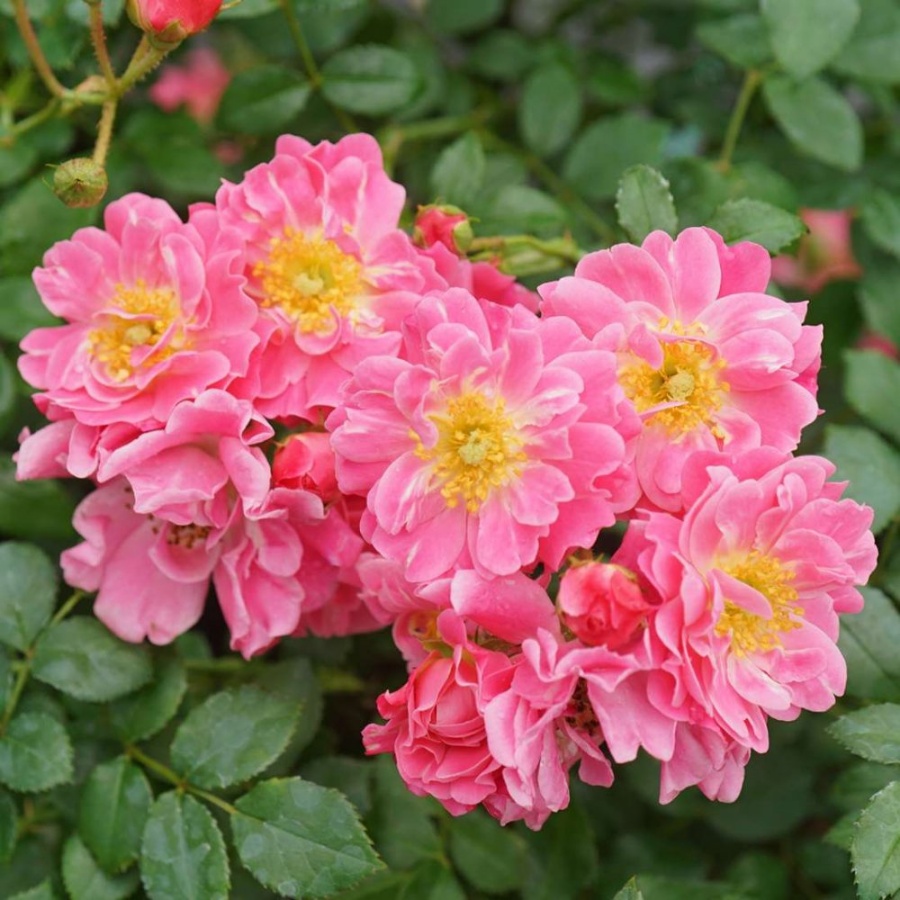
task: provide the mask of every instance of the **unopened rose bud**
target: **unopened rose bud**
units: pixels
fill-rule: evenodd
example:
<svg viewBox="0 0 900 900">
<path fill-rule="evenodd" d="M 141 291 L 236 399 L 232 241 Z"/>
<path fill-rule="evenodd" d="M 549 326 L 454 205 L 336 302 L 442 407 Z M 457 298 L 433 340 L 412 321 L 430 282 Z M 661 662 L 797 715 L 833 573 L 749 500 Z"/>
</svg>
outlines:
<svg viewBox="0 0 900 900">
<path fill-rule="evenodd" d="M 60 164 L 54 171 L 53 190 L 57 197 L 69 207 L 86 208 L 97 205 L 103 199 L 108 187 L 108 179 L 104 167 L 89 158 L 76 158 Z"/>
<path fill-rule="evenodd" d="M 219 12 L 224 0 L 128 0 L 128 13 L 133 22 L 159 45 L 165 46 L 176 45 L 189 36 L 207 28 Z"/>
<path fill-rule="evenodd" d="M 339 495 L 336 481 L 334 455 L 328 434 L 316 432 L 307 432 L 291 435 L 278 449 L 274 457 L 272 466 L 273 482 L 276 487 L 310 490 L 320 496 L 323 502 L 328 503 L 336 499 Z"/>
<path fill-rule="evenodd" d="M 474 236 L 468 216 L 457 207 L 449 205 L 430 205 L 419 207 L 414 226 L 414 240 L 418 245 L 426 248 L 440 242 L 456 255 L 464 256 L 471 245 Z"/>
<path fill-rule="evenodd" d="M 571 567 L 562 578 L 557 600 L 563 622 L 582 643 L 592 646 L 604 645 L 610 649 L 621 647 L 633 638 L 651 606 L 645 601 L 635 575 L 631 572 L 617 565 L 605 563 L 590 563 Z"/>
</svg>

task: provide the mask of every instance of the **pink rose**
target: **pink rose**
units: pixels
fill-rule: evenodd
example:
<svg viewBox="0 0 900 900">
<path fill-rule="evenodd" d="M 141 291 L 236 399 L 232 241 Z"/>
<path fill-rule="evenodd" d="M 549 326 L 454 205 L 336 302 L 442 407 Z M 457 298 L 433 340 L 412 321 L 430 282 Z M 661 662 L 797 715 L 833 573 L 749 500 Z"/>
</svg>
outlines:
<svg viewBox="0 0 900 900">
<path fill-rule="evenodd" d="M 414 226 L 414 240 L 420 246 L 427 248 L 439 243 L 458 256 L 465 254 L 473 239 L 472 228 L 467 215 L 457 207 L 448 205 L 429 205 L 419 207 Z"/>
<path fill-rule="evenodd" d="M 177 43 L 189 36 L 207 28 L 219 12 L 222 5 L 222 0 L 129 0 L 128 7 L 129 15 L 138 27 L 165 43 Z"/>
<path fill-rule="evenodd" d="M 636 577 L 629 571 L 613 564 L 591 563 L 570 568 L 561 580 L 558 601 L 564 623 L 582 643 L 591 646 L 604 645 L 611 649 L 617 649 L 630 641 L 644 622 L 651 605 L 644 598 Z"/>
<path fill-rule="evenodd" d="M 289 488 L 302 488 L 318 494 L 326 504 L 337 498 L 338 492 L 335 471 L 334 453 L 330 444 L 330 436 L 324 433 L 312 432 L 292 434 L 281 444 L 274 457 L 272 467 L 273 482 L 278 486 Z"/>
</svg>

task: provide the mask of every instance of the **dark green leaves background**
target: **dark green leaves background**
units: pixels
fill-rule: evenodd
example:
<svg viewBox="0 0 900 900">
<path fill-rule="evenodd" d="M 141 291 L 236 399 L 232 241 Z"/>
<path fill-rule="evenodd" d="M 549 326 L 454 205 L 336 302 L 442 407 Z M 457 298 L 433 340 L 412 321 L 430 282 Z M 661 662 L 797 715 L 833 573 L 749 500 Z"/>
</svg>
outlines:
<svg viewBox="0 0 900 900">
<path fill-rule="evenodd" d="M 2 140 L 10 124 L 39 110 L 46 99 L 15 29 L 8 0 L 0 0 L 0 429 L 6 457 L 0 465 L 0 708 L 0 898 L 81 900 L 340 897 L 350 900 L 459 900 L 473 898 L 668 900 L 873 900 L 900 891 L 900 654 L 900 405 L 900 363 L 855 346 L 866 329 L 900 339 L 900 0 L 642 0 L 616 3 L 581 0 L 242 0 L 173 57 L 203 43 L 214 46 L 235 74 L 212 123 L 152 107 L 142 85 L 122 105 L 108 165 L 111 199 L 133 189 L 164 196 L 181 210 L 271 155 L 277 135 L 290 131 L 314 142 L 361 129 L 377 134 L 391 174 L 409 190 L 407 225 L 416 204 L 442 200 L 467 209 L 478 237 L 512 236 L 507 265 L 533 285 L 568 272 L 580 252 L 695 225 L 713 226 L 730 241 L 755 240 L 773 253 L 794 252 L 804 232 L 802 207 L 854 209 L 853 245 L 865 273 L 858 282 L 834 282 L 811 300 L 807 320 L 826 325 L 819 403 L 828 412 L 808 430 L 803 450 L 828 454 L 852 497 L 872 505 L 883 556 L 860 615 L 845 618 L 840 642 L 849 666 L 847 695 L 835 712 L 772 727 L 772 750 L 749 764 L 745 795 L 734 806 L 711 804 L 691 790 L 666 808 L 657 803 L 658 771 L 646 758 L 620 769 L 610 791 L 574 784 L 572 804 L 537 833 L 499 826 L 481 812 L 458 820 L 407 791 L 389 760 L 363 758 L 358 731 L 375 716 L 374 697 L 406 677 L 388 637 L 291 641 L 249 664 L 228 653 L 223 623 L 212 614 L 171 648 L 132 647 L 117 641 L 90 617 L 90 599 L 71 597 L 59 583 L 56 558 L 75 538 L 70 518 L 83 489 L 71 483 L 16 482 L 10 457 L 21 427 L 41 425 L 15 368 L 16 344 L 31 328 L 54 323 L 31 286 L 30 273 L 50 244 L 101 218 L 98 210 L 66 210 L 47 187 L 53 164 L 91 151 L 95 118 L 90 108 L 48 120 L 8 146 Z M 28 0 L 44 49 L 62 81 L 74 86 L 94 71 L 83 0 Z M 102 0 L 113 60 L 121 66 L 137 42 L 120 0 Z"/>
</svg>

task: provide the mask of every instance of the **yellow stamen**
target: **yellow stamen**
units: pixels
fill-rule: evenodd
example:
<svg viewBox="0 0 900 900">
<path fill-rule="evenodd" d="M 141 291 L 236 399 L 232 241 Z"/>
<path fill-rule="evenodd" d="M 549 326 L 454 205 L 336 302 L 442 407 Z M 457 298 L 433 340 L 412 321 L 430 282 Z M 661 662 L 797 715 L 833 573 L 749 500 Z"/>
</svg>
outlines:
<svg viewBox="0 0 900 900">
<path fill-rule="evenodd" d="M 707 344 L 693 336 L 679 322 L 671 323 L 662 318 L 659 326 L 677 335 L 685 335 L 685 340 L 663 344 L 663 363 L 658 369 L 633 354 L 627 354 L 619 369 L 619 380 L 625 393 L 634 403 L 639 413 L 649 412 L 648 423 L 662 424 L 673 438 L 691 432 L 702 426 L 710 427 L 715 437 L 724 438 L 724 432 L 716 422 L 715 415 L 723 403 L 723 395 L 729 391 L 729 384 L 720 376 L 726 361 L 716 357 L 713 349 Z M 653 412 L 657 406 L 678 403 Z"/>
<path fill-rule="evenodd" d="M 462 500 L 469 512 L 476 512 L 494 488 L 507 484 L 521 473 L 521 464 L 528 458 L 521 448 L 524 442 L 511 418 L 506 412 L 503 398 L 489 398 L 478 392 L 469 392 L 450 399 L 443 413 L 430 416 L 438 430 L 438 440 L 432 448 L 426 448 L 414 433 L 418 446 L 415 453 L 422 459 L 433 461 L 432 474 L 442 482 L 441 493 L 449 507 L 455 507 Z"/>
<path fill-rule="evenodd" d="M 138 279 L 133 286 L 117 285 L 106 311 L 96 317 L 97 326 L 87 333 L 88 353 L 104 367 L 108 376 L 116 381 L 123 381 L 132 376 L 136 368 L 154 365 L 185 346 L 184 326 L 179 322 L 181 311 L 179 299 L 170 287 L 148 288 L 143 280 Z M 154 348 L 139 365 L 133 361 L 133 350 L 143 347 Z M 175 323 L 178 327 L 170 331 Z"/>
<path fill-rule="evenodd" d="M 754 652 L 766 652 L 783 647 L 781 634 L 802 627 L 797 617 L 803 617 L 803 608 L 797 603 L 798 592 L 792 585 L 796 575 L 778 559 L 753 550 L 740 560 L 720 566 L 721 570 L 754 589 L 764 596 L 771 606 L 772 612 L 771 617 L 767 618 L 748 611 L 727 599 L 715 627 L 716 636 L 730 636 L 732 652 L 741 657 Z"/>
<path fill-rule="evenodd" d="M 260 281 L 263 296 L 261 302 L 263 307 L 278 307 L 304 333 L 328 332 L 333 324 L 333 309 L 341 317 L 351 316 L 355 311 L 364 289 L 361 264 L 356 258 L 345 253 L 331 240 L 306 234 L 289 227 L 282 236 L 272 240 L 268 257 L 254 266 L 253 273 Z"/>
</svg>

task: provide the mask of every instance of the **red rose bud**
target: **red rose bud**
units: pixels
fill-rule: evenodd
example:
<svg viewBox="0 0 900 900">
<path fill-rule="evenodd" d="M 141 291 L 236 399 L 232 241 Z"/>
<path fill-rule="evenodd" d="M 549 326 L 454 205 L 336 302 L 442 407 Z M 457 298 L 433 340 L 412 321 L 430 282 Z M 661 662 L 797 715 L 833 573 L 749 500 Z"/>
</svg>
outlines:
<svg viewBox="0 0 900 900">
<path fill-rule="evenodd" d="M 209 26 L 220 10 L 223 0 L 128 0 L 128 13 L 134 23 L 157 42 L 166 45 L 173 45 Z"/>
<path fill-rule="evenodd" d="M 108 178 L 104 168 L 89 158 L 75 158 L 59 165 L 54 171 L 53 190 L 57 197 L 68 206 L 74 208 L 88 208 L 96 205 L 103 199 L 108 187 Z"/>
<path fill-rule="evenodd" d="M 328 434 L 317 432 L 306 432 L 292 435 L 281 445 L 274 456 L 272 468 L 273 482 L 276 487 L 283 487 L 309 490 L 319 495 L 325 504 L 334 500 L 339 496 L 335 474 L 334 455 Z"/>
<path fill-rule="evenodd" d="M 419 207 L 414 226 L 414 242 L 425 248 L 441 243 L 457 256 L 464 256 L 468 250 L 474 237 L 468 216 L 459 208 L 449 205 L 430 205 Z"/>
<path fill-rule="evenodd" d="M 615 564 L 589 563 L 570 568 L 562 578 L 557 600 L 563 622 L 582 643 L 592 646 L 603 645 L 614 650 L 629 642 L 642 624 L 651 605 L 645 601 L 635 574 Z"/>
</svg>

